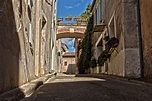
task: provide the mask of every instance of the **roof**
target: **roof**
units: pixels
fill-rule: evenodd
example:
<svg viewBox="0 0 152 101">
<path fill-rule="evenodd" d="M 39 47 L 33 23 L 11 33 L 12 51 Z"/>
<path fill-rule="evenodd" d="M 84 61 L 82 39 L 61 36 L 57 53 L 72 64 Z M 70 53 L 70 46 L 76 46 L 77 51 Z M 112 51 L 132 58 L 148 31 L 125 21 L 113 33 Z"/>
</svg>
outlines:
<svg viewBox="0 0 152 101">
<path fill-rule="evenodd" d="M 75 52 L 65 52 L 63 55 L 63 57 L 75 57 Z"/>
<path fill-rule="evenodd" d="M 69 48 L 68 47 L 66 44 L 61 42 L 61 47 L 64 52 L 68 51 Z"/>
</svg>

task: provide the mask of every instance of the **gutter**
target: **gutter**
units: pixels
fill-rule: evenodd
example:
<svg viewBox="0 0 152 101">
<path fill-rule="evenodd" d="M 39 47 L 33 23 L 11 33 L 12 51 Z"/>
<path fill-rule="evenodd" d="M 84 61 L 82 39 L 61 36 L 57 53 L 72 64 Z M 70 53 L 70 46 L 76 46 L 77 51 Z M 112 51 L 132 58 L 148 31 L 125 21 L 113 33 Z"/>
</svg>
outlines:
<svg viewBox="0 0 152 101">
<path fill-rule="evenodd" d="M 141 78 L 144 78 L 144 69 L 143 56 L 143 51 L 142 38 L 141 24 L 141 18 L 140 5 L 140 0 L 137 0 L 137 17 L 138 25 L 139 39 L 139 49 L 140 59 L 141 73 Z"/>
</svg>

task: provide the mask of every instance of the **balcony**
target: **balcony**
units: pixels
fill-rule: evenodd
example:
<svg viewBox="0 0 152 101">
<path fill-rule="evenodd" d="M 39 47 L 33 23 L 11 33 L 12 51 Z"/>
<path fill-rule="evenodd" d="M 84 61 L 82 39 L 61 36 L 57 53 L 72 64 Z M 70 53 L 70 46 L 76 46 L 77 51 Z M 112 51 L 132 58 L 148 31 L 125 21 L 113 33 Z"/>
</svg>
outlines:
<svg viewBox="0 0 152 101">
<path fill-rule="evenodd" d="M 106 24 L 102 23 L 104 24 L 99 24 L 94 26 L 93 31 L 94 32 L 100 32 L 104 31 L 104 30 L 106 26 Z"/>
</svg>

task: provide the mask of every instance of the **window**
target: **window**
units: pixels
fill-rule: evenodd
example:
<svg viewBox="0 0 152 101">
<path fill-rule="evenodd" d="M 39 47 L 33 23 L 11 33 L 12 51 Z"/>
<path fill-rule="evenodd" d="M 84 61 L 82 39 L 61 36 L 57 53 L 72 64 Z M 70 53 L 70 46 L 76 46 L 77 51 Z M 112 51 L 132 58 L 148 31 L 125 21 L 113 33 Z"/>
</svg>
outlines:
<svg viewBox="0 0 152 101">
<path fill-rule="evenodd" d="M 102 6 L 102 0 L 100 0 L 100 21 L 101 23 L 103 19 L 103 15 Z"/>
<path fill-rule="evenodd" d="M 19 14 L 20 19 L 22 15 L 22 0 L 20 0 L 20 3 Z"/>
<path fill-rule="evenodd" d="M 96 26 L 98 23 L 98 11 L 97 7 L 95 12 L 96 18 Z"/>
<path fill-rule="evenodd" d="M 65 61 L 64 64 L 64 66 L 67 66 L 67 61 Z"/>
<path fill-rule="evenodd" d="M 115 36 L 115 30 L 116 32 L 115 28 L 115 25 L 114 16 L 113 16 L 109 24 L 109 37 L 111 38 Z"/>
<path fill-rule="evenodd" d="M 44 16 L 43 14 L 42 19 L 42 30 L 46 24 L 47 21 L 46 20 Z"/>
<path fill-rule="evenodd" d="M 31 23 L 32 18 L 31 13 L 31 9 L 29 5 L 28 6 L 28 16 Z"/>
<path fill-rule="evenodd" d="M 32 39 L 33 40 L 32 28 L 32 24 L 30 22 L 29 25 L 29 31 L 28 29 L 29 33 L 28 31 L 29 35 L 28 38 L 30 43 L 32 44 L 33 43 Z"/>
</svg>

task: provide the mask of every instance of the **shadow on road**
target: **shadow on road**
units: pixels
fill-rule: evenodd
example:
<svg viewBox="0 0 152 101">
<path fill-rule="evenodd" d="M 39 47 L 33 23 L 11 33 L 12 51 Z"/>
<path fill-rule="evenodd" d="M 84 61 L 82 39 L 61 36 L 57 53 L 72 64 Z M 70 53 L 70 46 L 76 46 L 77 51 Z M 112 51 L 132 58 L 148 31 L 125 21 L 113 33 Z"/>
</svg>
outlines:
<svg viewBox="0 0 152 101">
<path fill-rule="evenodd" d="M 152 94 L 152 87 L 146 87 L 139 85 L 131 84 L 124 82 L 115 81 L 111 80 L 92 77 L 89 76 L 91 75 L 75 75 L 77 76 L 72 75 L 68 76 L 69 75 L 58 75 L 54 81 L 50 81 L 45 84 L 38 89 L 32 96 L 23 100 L 24 101 L 150 101 Z"/>
</svg>

